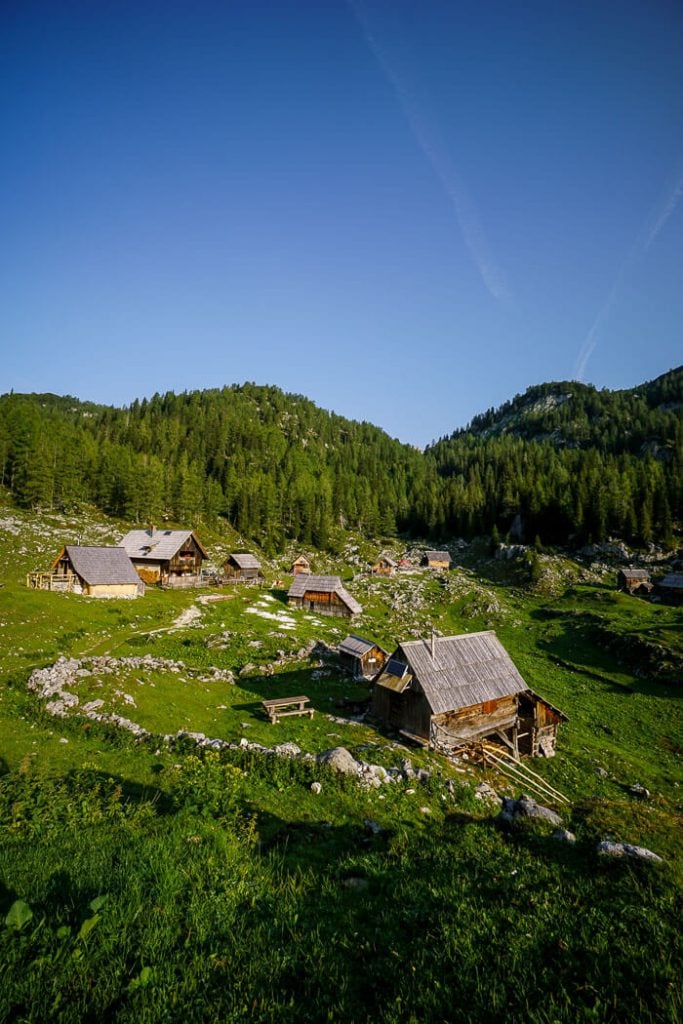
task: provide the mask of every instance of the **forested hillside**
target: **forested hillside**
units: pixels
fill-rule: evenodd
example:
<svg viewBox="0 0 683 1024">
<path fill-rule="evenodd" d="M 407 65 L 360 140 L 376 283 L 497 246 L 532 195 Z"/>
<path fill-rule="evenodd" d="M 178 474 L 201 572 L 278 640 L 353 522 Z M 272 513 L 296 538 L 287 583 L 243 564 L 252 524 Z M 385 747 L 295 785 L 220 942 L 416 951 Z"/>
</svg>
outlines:
<svg viewBox="0 0 683 1024">
<path fill-rule="evenodd" d="M 683 515 L 683 368 L 631 391 L 607 392 L 574 382 L 536 386 L 421 453 L 367 423 L 354 422 L 320 409 L 306 398 L 251 384 L 199 392 L 157 395 L 120 409 L 49 395 L 6 395 L 0 398 L 0 481 L 24 507 L 69 509 L 93 502 L 105 512 L 141 522 L 167 517 L 197 523 L 225 516 L 240 532 L 274 551 L 289 537 L 324 548 L 336 545 L 342 528 L 355 528 L 371 535 L 402 533 L 440 538 L 506 531 L 519 513 L 528 541 L 539 535 L 544 543 L 578 543 L 615 534 L 633 543 L 670 542 Z"/>
</svg>

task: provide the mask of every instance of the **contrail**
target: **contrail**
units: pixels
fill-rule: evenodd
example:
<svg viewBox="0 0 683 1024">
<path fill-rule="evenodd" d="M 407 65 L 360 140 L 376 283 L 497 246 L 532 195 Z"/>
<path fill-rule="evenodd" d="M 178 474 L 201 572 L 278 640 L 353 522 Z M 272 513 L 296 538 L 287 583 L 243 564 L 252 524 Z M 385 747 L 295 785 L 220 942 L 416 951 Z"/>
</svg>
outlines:
<svg viewBox="0 0 683 1024">
<path fill-rule="evenodd" d="M 433 169 L 453 207 L 466 246 L 487 290 L 497 301 L 509 301 L 511 296 L 502 273 L 489 253 L 476 210 L 465 185 L 436 133 L 429 129 L 415 97 L 407 87 L 386 53 L 372 33 L 366 11 L 360 0 L 348 0 L 349 5 L 361 27 L 364 41 L 394 92 L 417 145 Z"/>
<path fill-rule="evenodd" d="M 683 194 L 683 174 L 681 174 L 671 189 L 667 190 L 664 199 L 660 201 L 646 221 L 623 261 L 608 295 L 593 323 L 579 351 L 574 372 L 574 379 L 582 381 L 588 363 L 600 339 L 619 296 L 625 278 L 635 264 L 649 249 L 674 213 Z"/>
</svg>

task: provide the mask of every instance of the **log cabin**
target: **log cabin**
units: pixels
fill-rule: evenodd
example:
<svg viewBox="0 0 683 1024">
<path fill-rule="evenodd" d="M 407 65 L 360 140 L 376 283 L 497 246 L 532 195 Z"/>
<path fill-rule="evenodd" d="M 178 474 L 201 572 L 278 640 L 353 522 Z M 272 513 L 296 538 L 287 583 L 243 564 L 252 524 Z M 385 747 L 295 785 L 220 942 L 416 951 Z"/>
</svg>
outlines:
<svg viewBox="0 0 683 1024">
<path fill-rule="evenodd" d="M 372 567 L 372 572 L 374 575 L 389 576 L 395 576 L 397 569 L 397 561 L 382 553 Z"/>
<path fill-rule="evenodd" d="M 384 724 L 442 751 L 450 751 L 487 739 L 502 744 L 517 758 L 523 755 L 554 756 L 558 725 L 567 720 L 563 713 L 529 689 L 494 631 L 402 642 L 390 657 L 375 680 L 372 701 L 373 716 Z"/>
<path fill-rule="evenodd" d="M 311 568 L 309 560 L 302 554 L 297 557 L 293 562 L 291 566 L 291 574 L 296 575 L 302 573 L 307 574 L 311 574 Z"/>
<path fill-rule="evenodd" d="M 617 575 L 617 585 L 619 589 L 630 594 L 649 594 L 653 589 L 653 585 L 648 571 L 644 569 L 637 569 L 629 567 L 624 569 L 620 569 Z"/>
<path fill-rule="evenodd" d="M 449 551 L 437 550 L 426 551 L 423 560 L 423 564 L 430 568 L 442 570 L 449 570 L 451 562 L 451 557 Z"/>
<path fill-rule="evenodd" d="M 74 545 L 66 545 L 52 564 L 50 589 L 58 590 L 62 589 L 98 598 L 134 598 L 144 593 L 144 585 L 125 551 L 119 547 L 97 547 Z"/>
<path fill-rule="evenodd" d="M 302 608 L 318 614 L 349 618 L 362 613 L 362 607 L 346 590 L 338 576 L 331 576 L 308 574 L 300 574 L 295 576 L 288 592 L 288 604 L 293 607 Z"/>
<path fill-rule="evenodd" d="M 184 586 L 200 583 L 202 563 L 208 556 L 206 551 L 192 530 L 161 530 L 151 527 L 147 529 L 132 530 L 120 540 L 120 545 L 127 553 L 142 580 L 146 583 L 167 586 Z"/>
<path fill-rule="evenodd" d="M 372 679 L 382 668 L 388 657 L 388 652 L 374 642 L 352 633 L 339 644 L 339 656 L 341 664 L 353 674 L 354 678 L 361 679 Z"/>
<path fill-rule="evenodd" d="M 250 553 L 231 553 L 223 566 L 224 575 L 228 582 L 247 582 L 260 583 L 264 581 L 264 576 L 261 565 L 256 556 Z"/>
</svg>

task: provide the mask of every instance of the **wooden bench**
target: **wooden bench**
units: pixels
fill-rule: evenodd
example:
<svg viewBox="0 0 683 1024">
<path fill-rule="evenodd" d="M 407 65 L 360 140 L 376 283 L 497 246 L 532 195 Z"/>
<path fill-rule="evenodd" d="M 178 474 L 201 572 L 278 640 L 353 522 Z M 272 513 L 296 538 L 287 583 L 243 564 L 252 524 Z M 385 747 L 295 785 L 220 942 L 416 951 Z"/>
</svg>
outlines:
<svg viewBox="0 0 683 1024">
<path fill-rule="evenodd" d="M 314 715 L 314 709 L 305 707 L 309 702 L 308 696 L 297 696 L 293 697 L 281 698 L 262 701 L 262 705 L 271 723 L 275 725 L 280 717 L 295 715 L 308 715 L 311 719 Z"/>
</svg>

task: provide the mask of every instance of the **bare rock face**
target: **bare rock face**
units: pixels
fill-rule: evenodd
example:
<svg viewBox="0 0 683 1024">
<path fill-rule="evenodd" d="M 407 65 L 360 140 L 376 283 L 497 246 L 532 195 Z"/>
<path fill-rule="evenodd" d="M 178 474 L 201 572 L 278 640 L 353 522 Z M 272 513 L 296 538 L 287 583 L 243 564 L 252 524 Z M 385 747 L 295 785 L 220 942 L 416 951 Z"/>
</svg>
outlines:
<svg viewBox="0 0 683 1024">
<path fill-rule="evenodd" d="M 512 826 L 524 820 L 539 820 L 558 827 L 563 823 L 559 814 L 549 808 L 539 804 L 531 797 L 523 794 L 518 800 L 511 798 L 503 798 L 503 805 L 497 819 L 502 824 Z"/>
<path fill-rule="evenodd" d="M 326 765 L 338 772 L 344 774 L 358 776 L 360 769 L 360 765 L 346 748 L 339 746 L 323 752 L 316 756 L 318 763 Z"/>
<path fill-rule="evenodd" d="M 615 859 L 622 859 L 639 860 L 654 863 L 662 863 L 663 859 L 658 855 L 646 848 L 624 843 L 609 841 L 603 841 L 598 844 L 597 851 L 598 855 L 602 857 L 607 857 Z"/>
</svg>

